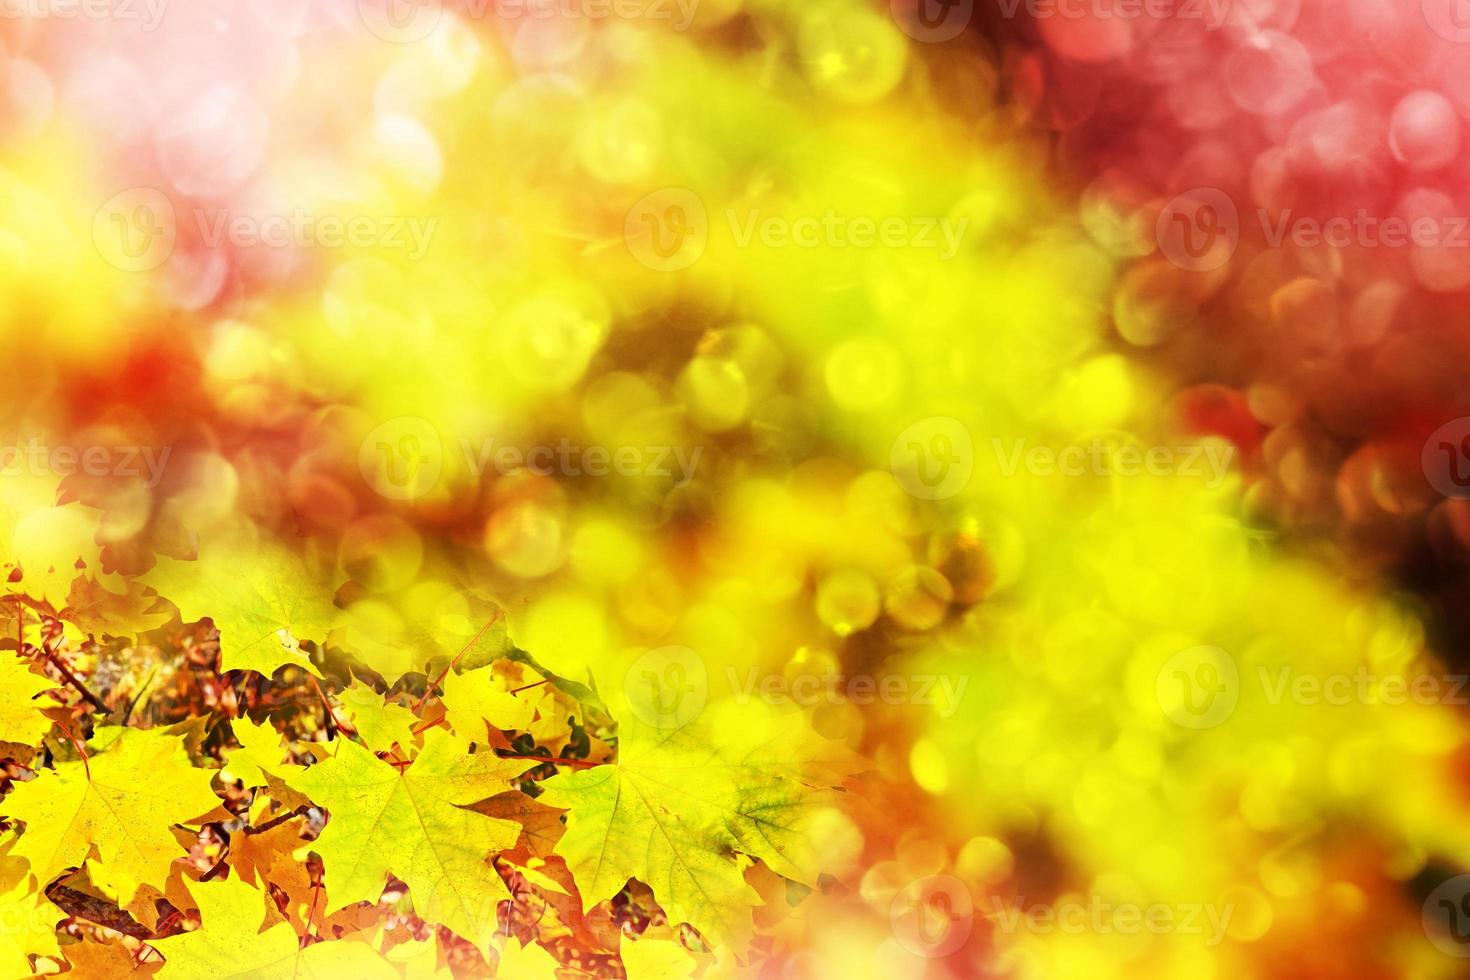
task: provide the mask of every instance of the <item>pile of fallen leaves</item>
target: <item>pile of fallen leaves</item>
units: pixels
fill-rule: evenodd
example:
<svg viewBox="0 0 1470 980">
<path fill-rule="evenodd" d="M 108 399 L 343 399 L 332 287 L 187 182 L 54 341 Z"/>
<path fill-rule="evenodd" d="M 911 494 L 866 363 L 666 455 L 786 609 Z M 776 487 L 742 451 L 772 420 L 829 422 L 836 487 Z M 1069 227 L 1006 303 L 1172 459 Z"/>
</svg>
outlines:
<svg viewBox="0 0 1470 980">
<path fill-rule="evenodd" d="M 1 969 L 13 976 L 70 971 L 105 977 L 134 970 L 166 977 L 214 977 L 591 976 L 718 975 L 735 964 L 727 952 L 749 944 L 758 886 L 790 888 L 793 901 L 817 882 L 804 821 L 827 805 L 853 765 L 844 752 L 740 705 L 739 722 L 717 705 L 679 729 L 612 717 L 593 689 L 552 674 L 507 640 L 497 614 L 438 672 L 384 678 L 298 637 L 314 631 L 292 594 L 254 588 L 255 603 L 226 607 L 215 621 L 172 624 L 108 646 L 82 634 L 50 605 L 19 594 L 7 597 L 8 652 L 0 652 L 0 740 L 5 758 L 0 855 Z M 206 575 L 175 582 L 187 597 L 209 587 Z"/>
</svg>

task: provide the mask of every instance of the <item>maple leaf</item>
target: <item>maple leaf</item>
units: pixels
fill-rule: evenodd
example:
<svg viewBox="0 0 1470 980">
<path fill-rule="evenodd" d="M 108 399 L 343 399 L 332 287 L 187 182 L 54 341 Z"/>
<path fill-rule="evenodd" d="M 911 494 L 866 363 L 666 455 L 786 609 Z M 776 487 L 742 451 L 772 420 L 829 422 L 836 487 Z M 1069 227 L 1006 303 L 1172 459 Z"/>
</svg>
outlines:
<svg viewBox="0 0 1470 980">
<path fill-rule="evenodd" d="M 523 945 L 518 938 L 512 936 L 505 939 L 502 945 L 495 947 L 499 957 L 495 975 L 498 980 L 548 980 L 555 977 L 560 964 L 543 947 L 534 943 Z"/>
<path fill-rule="evenodd" d="M 33 972 L 27 959 L 28 954 L 59 956 L 56 932 L 57 924 L 66 914 L 32 890 L 25 861 L 13 854 L 13 837 L 0 852 L 0 924 L 0 972 L 8 976 L 31 976 Z"/>
<path fill-rule="evenodd" d="M 140 579 L 178 607 L 185 623 L 209 617 L 220 632 L 220 670 L 248 669 L 270 676 L 283 665 L 296 665 L 320 678 L 320 672 L 299 649 L 300 641 L 324 641 L 336 623 L 339 613 L 331 600 L 336 586 L 327 587 L 312 574 L 304 561 L 280 544 L 255 535 L 235 533 L 215 539 L 202 549 L 197 560 L 185 561 L 159 556 L 156 566 Z"/>
<path fill-rule="evenodd" d="M 410 749 L 414 743 L 412 730 L 418 720 L 410 710 L 395 702 L 388 701 L 372 687 L 355 678 L 350 686 L 336 695 L 336 699 L 343 705 L 357 733 L 368 747 L 376 751 L 388 751 L 395 744 Z"/>
<path fill-rule="evenodd" d="M 94 846 L 100 858 L 94 863 L 116 892 L 119 904 L 127 904 L 143 882 L 163 886 L 172 860 L 182 852 L 168 826 L 197 819 L 215 809 L 220 801 L 210 788 L 212 771 L 193 767 L 178 738 L 152 731 L 103 729 L 97 733 L 108 748 L 94 753 L 88 762 L 61 762 L 28 782 L 16 783 L 11 793 L 0 801 L 0 814 L 26 824 L 13 853 L 28 860 L 30 870 L 43 886 L 71 868 L 80 867 Z"/>
<path fill-rule="evenodd" d="M 815 863 L 807 829 L 809 818 L 837 800 L 828 788 L 856 769 L 852 755 L 771 712 L 727 702 L 707 709 L 696 721 L 679 729 L 652 728 L 633 717 L 621 724 L 617 762 L 545 780 L 540 802 L 568 810 L 567 831 L 555 849 L 572 870 L 586 908 L 617 893 L 631 877 L 650 886 L 672 922 L 688 922 L 716 942 L 740 944 L 751 934 L 751 909 L 761 901 L 743 876 L 744 868 L 735 851 L 764 861 L 780 874 L 811 883 Z"/>
<path fill-rule="evenodd" d="M 424 919 L 443 925 L 483 948 L 497 924 L 496 903 L 511 896 L 487 858 L 515 844 L 521 828 L 513 822 L 488 817 L 465 807 L 511 789 L 509 781 L 537 763 L 531 761 L 502 759 L 488 752 L 469 754 L 467 744 L 442 729 L 431 729 L 414 761 L 401 771 L 352 741 L 337 739 L 333 754 L 293 779 L 291 785 L 328 810 L 331 818 L 312 848 L 322 857 L 331 911 L 358 901 L 377 901 L 389 872 L 409 885 L 416 910 Z"/>
<path fill-rule="evenodd" d="M 354 938 L 314 943 L 301 949 L 296 930 L 282 921 L 260 932 L 266 916 L 266 895 L 237 879 L 192 883 L 187 886 L 200 911 L 201 926 L 198 930 L 149 942 L 167 959 L 158 976 L 163 980 L 229 980 L 234 977 L 255 980 L 332 980 L 343 977 L 366 980 L 402 980 L 398 970 L 369 944 Z"/>
<path fill-rule="evenodd" d="M 33 746 L 39 742 L 42 735 L 50 729 L 52 722 L 39 712 L 41 707 L 55 707 L 55 702 L 34 700 L 41 694 L 56 687 L 54 682 L 30 670 L 26 662 L 8 656 L 0 658 L 0 742 L 9 742 Z"/>
<path fill-rule="evenodd" d="M 621 940 L 619 954 L 624 966 L 628 980 L 684 980 L 690 976 L 696 964 L 693 956 L 677 941 L 646 938 L 634 941 L 624 935 Z"/>
<path fill-rule="evenodd" d="M 300 772 L 304 767 L 282 761 L 287 754 L 281 744 L 281 734 L 268 722 L 256 723 L 242 716 L 231 721 L 231 729 L 237 741 L 241 743 L 241 748 L 223 750 L 225 776 L 240 780 L 245 788 L 249 788 L 268 785 L 271 776 L 281 777 L 283 773 Z"/>
<path fill-rule="evenodd" d="M 444 678 L 442 699 L 446 719 L 456 732 L 466 739 L 483 741 L 487 731 L 486 722 L 498 729 L 523 730 L 532 722 L 535 706 L 534 702 L 512 695 L 507 668 L 515 668 L 522 677 L 517 677 L 517 688 L 541 680 L 522 665 L 501 661 L 495 664 L 462 673 L 451 672 Z M 533 695 L 539 700 L 540 692 L 538 688 Z M 533 674 L 529 679 L 522 679 L 525 674 Z"/>
</svg>

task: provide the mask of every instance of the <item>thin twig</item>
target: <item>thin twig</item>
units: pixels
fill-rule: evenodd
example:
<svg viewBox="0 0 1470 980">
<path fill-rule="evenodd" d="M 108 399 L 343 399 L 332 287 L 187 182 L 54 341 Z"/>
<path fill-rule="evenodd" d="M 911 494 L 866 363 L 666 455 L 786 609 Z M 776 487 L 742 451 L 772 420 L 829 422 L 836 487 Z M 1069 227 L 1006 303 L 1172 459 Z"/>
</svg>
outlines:
<svg viewBox="0 0 1470 980">
<path fill-rule="evenodd" d="M 126 726 L 131 715 L 138 702 L 142 696 L 148 689 L 158 670 L 158 666 L 156 664 L 150 671 L 145 680 L 128 704 L 121 721 L 122 726 Z"/>
<path fill-rule="evenodd" d="M 69 916 L 88 921 L 125 935 L 144 940 L 155 938 L 153 932 L 133 919 L 128 913 L 103 900 L 57 882 L 45 890 L 46 897 Z"/>
<path fill-rule="evenodd" d="M 257 827 L 246 827 L 244 831 L 247 835 L 255 835 L 262 834 L 296 817 L 305 815 L 308 808 L 303 806 L 282 814 Z"/>
</svg>

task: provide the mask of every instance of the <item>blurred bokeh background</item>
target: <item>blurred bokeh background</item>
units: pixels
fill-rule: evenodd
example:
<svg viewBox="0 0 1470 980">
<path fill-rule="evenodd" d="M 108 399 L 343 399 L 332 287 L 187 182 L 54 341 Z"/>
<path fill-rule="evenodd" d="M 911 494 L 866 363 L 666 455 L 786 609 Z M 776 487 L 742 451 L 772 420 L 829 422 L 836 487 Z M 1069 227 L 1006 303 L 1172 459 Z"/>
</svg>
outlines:
<svg viewBox="0 0 1470 980">
<path fill-rule="evenodd" d="M 463 645 L 499 605 L 508 641 L 630 711 L 646 671 L 677 678 L 704 701 L 761 699 L 858 752 L 871 766 L 817 825 L 822 885 L 759 909 L 757 950 L 741 975 L 776 977 L 1453 978 L 1470 955 L 1466 550 L 1470 542 L 1470 165 L 1462 152 L 1470 93 L 1470 20 L 1449 3 L 1376 0 L 667 0 L 402 3 L 398 0 L 16 0 L 0 24 L 1 536 L 16 590 L 116 637 L 166 626 L 143 577 L 161 556 L 190 559 L 243 528 L 303 556 L 343 616 L 318 660 L 388 684 Z M 76 656 L 112 700 L 183 670 L 166 649 L 76 638 Z"/>
</svg>

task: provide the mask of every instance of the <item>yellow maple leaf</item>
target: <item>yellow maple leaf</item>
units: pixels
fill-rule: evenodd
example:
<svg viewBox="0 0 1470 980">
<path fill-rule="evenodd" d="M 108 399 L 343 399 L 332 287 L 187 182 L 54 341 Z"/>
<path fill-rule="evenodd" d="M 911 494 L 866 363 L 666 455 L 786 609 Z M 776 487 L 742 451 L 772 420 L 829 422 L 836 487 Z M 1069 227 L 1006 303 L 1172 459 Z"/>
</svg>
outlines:
<svg viewBox="0 0 1470 980">
<path fill-rule="evenodd" d="M 536 764 L 530 761 L 502 759 L 488 752 L 469 753 L 467 744 L 441 728 L 426 732 L 423 747 L 411 764 L 400 770 L 354 742 L 340 738 L 332 744 L 333 754 L 293 779 L 290 784 L 329 811 L 330 819 L 313 848 L 322 858 L 331 911 L 355 902 L 378 900 L 390 872 L 409 885 L 416 910 L 424 919 L 443 925 L 483 948 L 497 925 L 496 903 L 511 896 L 489 862 L 490 856 L 515 844 L 520 828 L 513 822 L 491 818 L 464 807 L 509 790 L 509 780 Z"/>
<path fill-rule="evenodd" d="M 13 854 L 13 837 L 0 852 L 0 939 L 0 974 L 14 977 L 31 976 L 33 972 L 27 958 L 29 954 L 59 956 L 55 925 L 66 915 L 33 889 L 25 861 Z"/>
<path fill-rule="evenodd" d="M 9 795 L 0 800 L 0 814 L 26 824 L 13 853 L 27 860 L 31 872 L 43 886 L 68 870 L 81 866 L 94 846 L 98 854 L 97 866 L 117 893 L 119 904 L 127 904 L 143 882 L 162 887 L 168 876 L 170 864 L 182 851 L 168 826 L 193 820 L 215 809 L 220 801 L 210 788 L 213 772 L 193 767 L 179 739 L 154 731 L 100 729 L 98 733 L 107 750 L 95 752 L 88 762 L 61 762 L 27 782 L 17 783 Z"/>
<path fill-rule="evenodd" d="M 339 612 L 331 600 L 337 586 L 318 580 L 300 557 L 281 545 L 256 534 L 235 532 L 207 542 L 194 562 L 160 557 L 156 566 L 140 579 L 177 606 L 186 623 L 209 617 L 220 631 L 221 670 L 249 669 L 270 676 L 283 665 L 296 665 L 319 677 L 321 673 L 299 649 L 300 641 L 324 641 L 336 624 Z"/>
<path fill-rule="evenodd" d="M 507 937 L 502 945 L 495 947 L 500 959 L 495 974 L 496 980 L 555 980 L 560 964 L 543 947 L 535 943 L 523 946 L 516 937 Z"/>
<path fill-rule="evenodd" d="M 759 859 L 784 876 L 811 882 L 815 864 L 808 823 L 814 814 L 835 801 L 831 787 L 855 767 L 847 750 L 813 737 L 799 716 L 781 716 L 760 706 L 722 702 L 682 728 L 658 729 L 631 717 L 620 724 L 618 761 L 587 770 L 560 774 L 544 782 L 540 802 L 568 810 L 567 831 L 555 849 L 572 870 L 586 909 L 614 895 L 633 877 L 650 886 L 672 922 L 689 922 L 716 943 L 742 944 L 752 931 L 751 909 L 761 901 L 743 876 L 744 866 L 733 851 Z"/>
<path fill-rule="evenodd" d="M 619 954 L 624 966 L 628 980 L 687 980 L 696 964 L 692 955 L 677 941 L 645 938 L 633 942 L 625 934 L 621 939 Z"/>
<path fill-rule="evenodd" d="M 396 702 L 388 701 L 372 687 L 354 678 L 350 686 L 336 695 L 336 699 L 343 705 L 355 730 L 367 746 L 375 751 L 387 751 L 396 744 L 406 749 L 412 748 L 414 741 L 412 731 L 418 719 L 411 711 Z"/>
<path fill-rule="evenodd" d="M 444 678 L 442 700 L 447 720 L 457 733 L 466 739 L 483 741 L 486 735 L 486 722 L 501 730 L 523 730 L 530 724 L 534 714 L 534 701 L 511 694 L 506 673 L 493 665 L 462 673 L 451 672 Z M 541 679 L 527 668 L 524 673 L 531 675 L 531 679 L 522 683 L 534 683 Z M 538 689 L 530 693 L 538 700 L 541 693 Z"/>
<path fill-rule="evenodd" d="M 188 888 L 200 910 L 201 927 L 194 931 L 149 942 L 167 959 L 158 976 L 165 980 L 328 980 L 349 977 L 358 980 L 402 980 L 397 969 L 368 943 L 356 938 L 319 942 L 302 948 L 295 929 L 282 921 L 261 932 L 266 915 L 266 895 L 237 879 L 199 883 L 189 883 Z"/>
<path fill-rule="evenodd" d="M 39 712 L 41 707 L 54 707 L 56 702 L 35 700 L 43 693 L 56 687 L 54 682 L 30 670 L 26 662 L 9 656 L 0 656 L 0 742 L 10 742 L 34 746 L 51 726 L 51 721 Z"/>
</svg>

